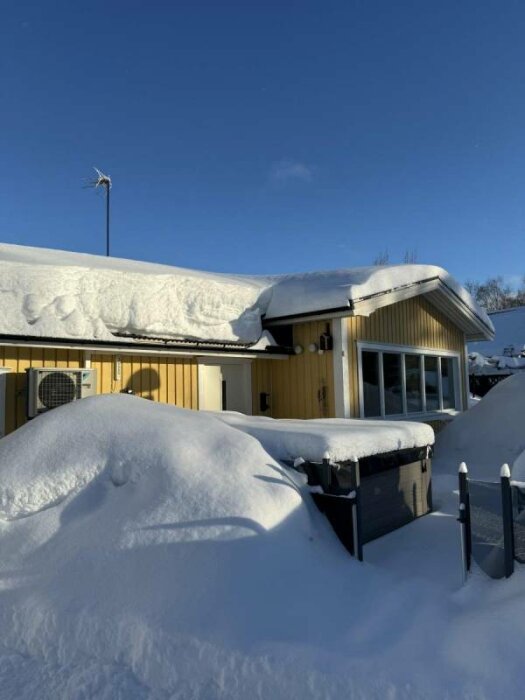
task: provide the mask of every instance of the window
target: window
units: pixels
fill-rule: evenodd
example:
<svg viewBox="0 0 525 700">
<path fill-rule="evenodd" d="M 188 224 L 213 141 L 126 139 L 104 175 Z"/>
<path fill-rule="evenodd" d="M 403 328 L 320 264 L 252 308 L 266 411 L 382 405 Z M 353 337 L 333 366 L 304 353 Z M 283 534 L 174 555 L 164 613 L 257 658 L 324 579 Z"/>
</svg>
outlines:
<svg viewBox="0 0 525 700">
<path fill-rule="evenodd" d="M 364 417 L 408 416 L 438 411 L 452 410 L 458 408 L 459 357 L 434 354 L 412 348 L 392 348 L 385 346 L 374 348 L 365 344 L 360 350 L 361 415 Z"/>
<path fill-rule="evenodd" d="M 363 386 L 363 398 L 365 415 L 380 415 L 381 410 L 380 406 L 379 373 L 378 360 L 379 356 L 377 352 L 371 352 L 363 351 L 361 357 L 362 380 Z"/>
<path fill-rule="evenodd" d="M 385 414 L 390 415 L 395 415 L 403 412 L 402 395 L 402 388 L 401 365 L 402 356 L 396 353 L 382 353 L 383 365 L 384 386 L 383 388 L 384 398 Z"/>
</svg>

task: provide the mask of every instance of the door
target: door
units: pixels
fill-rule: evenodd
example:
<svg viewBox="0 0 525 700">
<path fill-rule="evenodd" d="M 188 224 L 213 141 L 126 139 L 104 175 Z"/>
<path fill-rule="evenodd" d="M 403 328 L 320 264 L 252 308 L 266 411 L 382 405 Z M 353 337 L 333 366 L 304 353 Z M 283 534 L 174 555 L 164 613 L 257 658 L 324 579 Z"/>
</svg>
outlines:
<svg viewBox="0 0 525 700">
<path fill-rule="evenodd" d="M 219 411 L 224 410 L 235 411 L 251 415 L 251 367 L 249 362 L 233 362 L 211 363 L 203 363 L 199 365 L 199 408 L 203 410 Z"/>
</svg>

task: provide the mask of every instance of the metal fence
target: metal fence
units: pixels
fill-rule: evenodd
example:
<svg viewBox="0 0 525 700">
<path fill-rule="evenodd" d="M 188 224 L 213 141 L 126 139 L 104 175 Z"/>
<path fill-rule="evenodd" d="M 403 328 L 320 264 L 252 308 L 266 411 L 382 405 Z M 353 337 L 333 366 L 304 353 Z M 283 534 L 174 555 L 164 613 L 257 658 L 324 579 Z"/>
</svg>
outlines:
<svg viewBox="0 0 525 700">
<path fill-rule="evenodd" d="M 459 470 L 459 520 L 461 531 L 463 569 L 465 578 L 470 569 L 472 560 L 492 579 L 509 578 L 513 574 L 515 557 L 520 561 L 525 561 L 525 491 L 511 483 L 509 466 L 505 464 L 501 469 L 499 482 L 492 482 L 469 479 L 466 465 L 462 463 Z M 516 526 L 516 519 L 523 519 L 523 525 Z M 518 548 L 515 547 L 517 532 L 519 536 Z"/>
</svg>

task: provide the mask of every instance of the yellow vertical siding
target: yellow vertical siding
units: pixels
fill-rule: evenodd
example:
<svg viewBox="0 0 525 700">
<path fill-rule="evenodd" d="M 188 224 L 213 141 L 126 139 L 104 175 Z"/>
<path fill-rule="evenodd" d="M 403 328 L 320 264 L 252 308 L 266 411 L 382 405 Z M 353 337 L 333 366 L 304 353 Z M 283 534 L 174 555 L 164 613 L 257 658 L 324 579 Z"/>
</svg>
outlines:
<svg viewBox="0 0 525 700">
<path fill-rule="evenodd" d="M 326 326 L 325 322 L 309 322 L 294 325 L 294 343 L 303 345 L 304 353 L 284 361 L 256 359 L 252 365 L 253 413 L 259 415 L 259 392 L 270 393 L 270 409 L 263 414 L 279 418 L 306 418 L 331 417 L 335 415 L 333 376 L 333 352 L 327 352 L 320 356 L 308 352 L 308 345 L 313 342 L 317 343 Z M 347 318 L 350 403 L 351 416 L 359 417 L 359 392 L 357 350 L 357 341 L 365 341 L 457 352 L 460 358 L 461 393 L 465 402 L 467 389 L 464 373 L 464 357 L 465 335 L 447 317 L 436 309 L 424 297 L 420 296 L 378 310 L 367 317 L 359 316 Z M 325 386 L 326 398 L 324 402 L 319 394 Z"/>
<path fill-rule="evenodd" d="M 359 417 L 359 384 L 357 354 L 357 342 L 365 341 L 457 352 L 460 356 L 460 384 L 463 401 L 466 401 L 467 388 L 464 373 L 464 361 L 465 335 L 448 318 L 429 303 L 422 295 L 378 310 L 368 317 L 348 317 L 348 342 L 351 416 Z"/>
<path fill-rule="evenodd" d="M 121 355 L 121 379 L 115 379 L 114 364 L 114 356 L 107 354 L 92 354 L 91 359 L 91 366 L 97 369 L 97 393 L 118 393 L 129 387 L 137 395 L 157 401 L 194 409 L 198 408 L 197 362 L 192 359 L 158 356 L 141 356 Z M 0 367 L 9 367 L 11 371 L 6 378 L 6 434 L 14 430 L 26 421 L 26 369 L 32 367 L 49 367 L 78 368 L 84 366 L 83 351 L 48 348 L 32 348 L 21 346 L 19 347 L 0 347 Z"/>
<path fill-rule="evenodd" d="M 77 368 L 82 366 L 82 359 L 81 352 L 74 350 L 58 350 L 45 348 L 13 347 L 0 347 L 0 367 L 7 367 L 11 370 L 6 379 L 6 434 L 14 430 L 26 421 L 26 369 L 33 367 L 62 367 Z"/>
<path fill-rule="evenodd" d="M 115 356 L 110 354 L 92 354 L 91 359 L 91 366 L 97 370 L 97 393 L 118 393 L 129 388 L 135 395 L 155 401 L 194 409 L 198 409 L 197 376 L 198 368 L 196 360 L 189 358 L 183 358 L 163 356 L 154 356 L 120 355 L 121 365 L 120 379 L 115 378 Z"/>
<path fill-rule="evenodd" d="M 333 416 L 335 411 L 333 376 L 333 352 L 326 352 L 321 355 L 309 352 L 308 347 L 313 343 L 318 345 L 320 336 L 325 332 L 327 324 L 323 321 L 302 323 L 294 325 L 294 344 L 303 346 L 303 354 L 295 355 L 286 360 L 267 360 L 257 359 L 252 364 L 252 406 L 254 415 L 260 415 L 259 404 L 259 393 L 264 392 L 270 394 L 270 409 L 262 414 L 278 418 L 320 418 Z"/>
</svg>

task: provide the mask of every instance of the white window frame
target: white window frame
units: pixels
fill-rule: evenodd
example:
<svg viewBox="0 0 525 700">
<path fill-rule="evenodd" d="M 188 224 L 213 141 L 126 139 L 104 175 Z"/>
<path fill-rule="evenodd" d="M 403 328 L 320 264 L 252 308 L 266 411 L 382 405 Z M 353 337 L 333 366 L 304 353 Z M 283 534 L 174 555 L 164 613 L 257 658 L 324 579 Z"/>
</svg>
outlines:
<svg viewBox="0 0 525 700">
<path fill-rule="evenodd" d="M 454 415 L 460 411 L 462 407 L 460 372 L 461 372 L 461 353 L 452 351 L 421 347 L 380 343 L 365 341 L 357 341 L 359 401 L 360 418 L 365 418 L 364 407 L 364 393 L 362 369 L 362 351 L 378 352 L 378 369 L 380 408 L 381 413 L 377 416 L 365 416 L 369 418 L 395 420 L 418 420 L 449 415 Z M 393 353 L 402 355 L 401 367 L 402 397 L 403 413 L 385 415 L 384 373 L 383 368 L 383 353 Z M 405 355 L 420 355 L 420 373 L 422 408 L 421 412 L 407 412 L 406 386 Z M 424 356 L 437 357 L 438 395 L 439 409 L 427 411 L 424 366 Z M 441 361 L 443 357 L 455 359 L 454 384 L 454 392 L 455 404 L 454 408 L 448 409 L 443 408 L 443 396 L 441 374 Z"/>
</svg>

